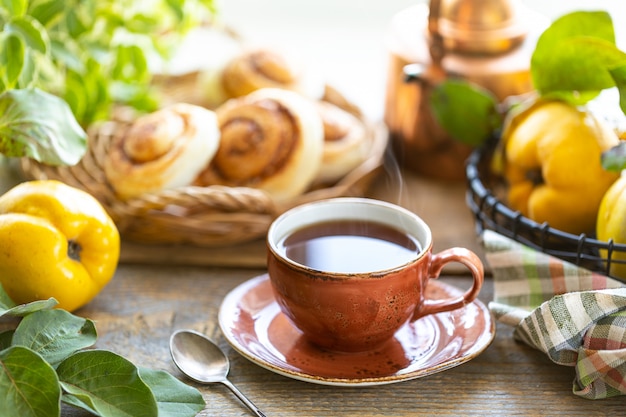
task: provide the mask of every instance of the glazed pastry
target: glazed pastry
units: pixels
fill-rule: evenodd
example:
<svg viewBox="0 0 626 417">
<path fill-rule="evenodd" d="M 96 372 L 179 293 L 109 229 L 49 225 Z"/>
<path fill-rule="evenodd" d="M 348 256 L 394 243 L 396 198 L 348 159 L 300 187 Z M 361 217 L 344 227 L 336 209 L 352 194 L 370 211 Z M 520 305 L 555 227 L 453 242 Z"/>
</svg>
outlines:
<svg viewBox="0 0 626 417">
<path fill-rule="evenodd" d="M 196 185 L 204 186 L 216 184 L 257 188 L 266 191 L 277 201 L 285 201 L 304 192 L 317 174 L 321 163 L 323 147 L 323 127 L 321 118 L 313 102 L 297 93 L 281 89 L 267 88 L 258 90 L 246 96 L 230 100 L 216 109 L 221 133 L 221 140 L 219 149 L 211 162 L 195 181 Z"/>
<path fill-rule="evenodd" d="M 323 121 L 324 131 L 324 146 L 322 164 L 315 183 L 328 184 L 334 183 L 353 170 L 365 160 L 368 155 L 370 143 L 366 127 L 363 121 L 347 111 L 331 103 L 324 101 L 318 101 L 317 106 Z"/>
<path fill-rule="evenodd" d="M 215 154 L 219 145 L 220 135 L 215 112 L 202 107 L 183 103 L 178 103 L 138 118 L 124 131 L 113 140 L 104 164 L 104 169 L 108 180 L 121 199 L 128 199 L 149 192 L 189 185 Z"/>
<path fill-rule="evenodd" d="M 245 51 L 234 57 L 222 68 L 215 69 L 206 73 L 203 82 L 209 105 L 217 106 L 229 99 L 243 96 L 262 88 L 277 88 L 291 90 L 313 99 L 318 99 L 323 96 L 325 85 L 321 78 L 314 72 L 301 65 L 293 59 L 276 51 L 268 49 L 252 49 Z"/>
</svg>

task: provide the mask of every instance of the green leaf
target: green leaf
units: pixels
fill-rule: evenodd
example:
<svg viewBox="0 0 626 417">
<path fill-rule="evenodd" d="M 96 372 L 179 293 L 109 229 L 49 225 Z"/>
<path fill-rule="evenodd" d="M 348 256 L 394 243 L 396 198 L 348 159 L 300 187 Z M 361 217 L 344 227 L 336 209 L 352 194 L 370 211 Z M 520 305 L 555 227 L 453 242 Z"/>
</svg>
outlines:
<svg viewBox="0 0 626 417">
<path fill-rule="evenodd" d="M 183 20 L 184 16 L 183 3 L 177 0 L 166 0 L 166 3 L 173 12 L 176 17 L 177 20 Z"/>
<path fill-rule="evenodd" d="M 110 8 L 107 8 L 100 11 L 100 16 L 106 25 L 105 32 L 111 33 L 115 32 L 118 27 L 124 27 L 129 30 L 133 31 L 133 25 L 136 24 L 137 18 L 135 15 L 130 21 L 127 18 L 125 22 L 125 16 L 120 14 L 118 10 Z M 145 33 L 145 30 L 139 30 L 140 33 Z"/>
<path fill-rule="evenodd" d="M 610 69 L 626 63 L 626 55 L 613 44 L 600 39 L 596 39 L 588 37 L 580 37 L 561 42 L 549 59 L 533 62 L 533 82 L 542 95 L 557 91 L 564 91 L 587 94 L 589 96 L 596 96 L 601 90 L 615 86 L 615 82 L 610 73 Z M 576 68 L 568 72 L 567 68 Z"/>
<path fill-rule="evenodd" d="M 88 120 L 95 120 L 106 117 L 108 109 L 113 99 L 109 95 L 112 90 L 110 84 L 112 80 L 103 78 L 99 64 L 93 61 L 89 61 L 87 69 L 84 74 L 72 71 L 67 71 L 66 76 L 66 89 L 63 97 L 70 106 L 73 112 L 79 119 Z"/>
<path fill-rule="evenodd" d="M 65 23 L 67 26 L 68 31 L 71 37 L 77 38 L 87 31 L 89 24 L 84 21 L 85 20 L 83 15 L 80 10 L 82 9 L 72 8 L 69 10 L 67 10 L 66 19 Z"/>
<path fill-rule="evenodd" d="M 145 14 L 146 13 L 138 13 L 133 16 L 131 23 L 125 26 L 129 32 L 137 34 L 146 33 L 149 31 L 154 29 L 159 26 L 159 20 L 157 16 Z M 123 18 L 120 15 L 119 18 Z"/>
<path fill-rule="evenodd" d="M 433 113 L 439 124 L 455 139 L 472 146 L 478 146 L 491 136 L 493 131 L 501 126 L 502 119 L 497 110 L 497 99 L 487 90 L 460 80 L 449 80 L 436 85 L 430 98 L 430 102 Z"/>
<path fill-rule="evenodd" d="M 151 75 L 146 58 L 148 52 L 169 50 L 172 45 L 179 41 L 189 28 L 201 24 L 216 11 L 212 0 L 157 0 L 149 2 L 80 0 L 3 0 L 2 34 L 16 34 L 24 43 L 23 53 L 11 53 L 12 58 L 0 61 L 0 94 L 8 90 L 35 88 L 64 99 L 70 106 L 71 114 L 50 123 L 68 126 L 77 121 L 80 126 L 87 127 L 95 121 L 110 118 L 113 106 L 118 103 L 132 106 L 141 111 L 152 111 L 157 97 L 151 90 Z M 0 153 L 9 156 L 28 156 L 53 165 L 72 165 L 63 154 L 56 159 L 49 156 L 60 149 L 48 143 L 40 148 L 49 149 L 41 154 L 42 149 L 24 142 L 22 137 L 8 139 L 1 131 L 5 126 L 0 124 Z M 11 40 L 11 48 L 5 48 L 6 44 L 0 40 L 0 49 L 7 51 L 17 45 Z M 122 60 L 118 62 L 118 45 L 124 45 Z M 113 73 L 121 73 L 121 79 L 112 78 Z M 90 62 L 100 63 L 97 69 Z M 73 133 L 68 141 L 74 144 Z"/>
<path fill-rule="evenodd" d="M 71 70 L 66 71 L 65 86 L 65 91 L 63 94 L 63 98 L 68 104 L 76 118 L 80 120 L 91 120 L 86 114 L 90 109 L 89 102 L 89 94 L 90 90 L 86 85 L 87 80 L 82 77 L 81 74 Z"/>
<path fill-rule="evenodd" d="M 87 139 L 87 134 L 77 123 L 66 102 L 55 96 L 37 89 L 21 89 L 19 90 L 9 90 L 0 95 L 0 152 L 6 156 L 20 157 L 27 156 L 52 165 L 74 165 L 80 160 L 86 151 Z"/>
<path fill-rule="evenodd" d="M 27 9 L 27 0 L 3 0 L 2 4 L 8 11 L 10 16 L 20 16 L 24 15 Z"/>
<path fill-rule="evenodd" d="M 3 81 L 6 88 L 12 88 L 16 85 L 24 67 L 25 59 L 25 52 L 24 43 L 18 35 L 10 33 L 0 39 L 0 63 L 2 66 L 0 70 L 3 75 Z"/>
<path fill-rule="evenodd" d="M 156 0 L 152 2 L 128 2 L 84 0 L 67 2 L 62 0 L 39 0 L 31 2 L 30 18 L 45 30 L 50 40 L 49 51 L 46 56 L 38 56 L 36 72 L 37 82 L 34 86 L 65 99 L 72 109 L 74 116 L 82 126 L 89 126 L 93 121 L 109 118 L 116 98 L 112 90 L 119 89 L 115 84 L 120 80 L 142 91 L 135 94 L 118 96 L 123 100 L 129 96 L 129 100 L 119 103 L 134 106 L 141 111 L 150 111 L 150 108 L 140 107 L 155 100 L 143 98 L 151 94 L 150 71 L 145 57 L 148 52 L 167 50 L 174 40 L 180 40 L 190 26 L 200 24 L 215 11 L 212 0 Z M 82 89 L 75 80 L 67 79 L 76 76 L 83 79 Z M 100 90 L 94 95 L 89 89 L 95 84 Z M 90 67 L 89 61 L 101 63 L 99 68 Z M 117 48 L 123 44 L 122 52 Z M 74 71 L 75 75 L 71 74 L 68 69 Z M 122 78 L 116 79 L 117 73 Z"/>
<path fill-rule="evenodd" d="M 1 285 L 0 286 L 0 317 L 7 316 L 22 317 L 33 312 L 46 309 L 51 309 L 59 303 L 53 298 L 46 300 L 42 300 L 24 304 L 18 305 L 10 298 Z"/>
<path fill-rule="evenodd" d="M 620 141 L 619 144 L 605 151 L 601 155 L 601 162 L 602 166 L 606 171 L 615 172 L 619 172 L 626 168 L 626 141 Z"/>
<path fill-rule="evenodd" d="M 28 88 L 32 88 L 38 76 L 38 69 L 32 54 L 26 54 L 24 58 L 24 62 L 17 85 L 15 88 L 19 89 Z"/>
<path fill-rule="evenodd" d="M 20 346 L 13 346 L 0 352 L 0 399 L 0 416 L 39 417 L 51 417 L 60 415 L 60 406 L 61 392 L 57 375 L 52 367 L 36 353 L 27 348 Z"/>
<path fill-rule="evenodd" d="M 535 60 L 542 61 L 559 52 L 555 48 L 559 47 L 561 42 L 580 37 L 590 37 L 605 41 L 610 43 L 615 44 L 615 35 L 611 17 L 607 12 L 601 11 L 576 11 L 564 15 L 553 21 L 550 26 L 542 33 L 537 42 L 532 57 L 533 65 Z"/>
<path fill-rule="evenodd" d="M 44 310 L 48 310 L 54 308 L 59 302 L 53 298 L 46 300 L 40 300 L 25 304 L 18 305 L 11 308 L 5 309 L 0 304 L 0 316 L 5 316 L 3 315 L 18 317 L 23 317 L 34 312 Z"/>
<path fill-rule="evenodd" d="M 147 384 L 140 378 L 136 366 L 124 358 L 112 352 L 101 350 L 90 350 L 76 353 L 69 357 L 58 366 L 57 371 L 62 386 L 67 394 L 63 396 L 63 402 L 89 410 L 96 411 L 101 417 L 155 417 L 159 414 L 156 399 Z"/>
<path fill-rule="evenodd" d="M 555 95 L 566 97 L 577 104 L 581 104 L 598 94 L 601 90 L 614 86 L 614 81 L 609 73 L 609 69 L 626 61 L 626 55 L 616 47 L 614 29 L 610 15 L 604 11 L 592 12 L 585 11 L 569 13 L 554 21 L 549 28 L 544 31 L 538 40 L 531 59 L 531 73 L 534 86 L 542 96 Z M 580 93 L 584 97 L 576 97 Z"/>
<path fill-rule="evenodd" d="M 545 30 L 538 42 L 545 42 L 552 43 L 575 36 L 590 36 L 612 42 L 615 42 L 615 33 L 610 14 L 605 11 L 575 11 L 567 13 L 556 19 L 551 23 L 549 28 Z"/>
<path fill-rule="evenodd" d="M 619 94 L 620 99 L 619 102 L 622 112 L 626 114 L 626 64 L 619 66 L 615 67 L 610 70 L 610 74 L 615 81 Z"/>
<path fill-rule="evenodd" d="M 51 49 L 56 61 L 57 65 L 64 68 L 65 67 L 77 72 L 85 72 L 85 65 L 82 59 L 80 51 L 74 41 L 64 36 L 62 37 L 51 39 Z"/>
<path fill-rule="evenodd" d="M 112 77 L 117 80 L 123 80 L 128 81 L 135 80 L 140 82 L 147 83 L 150 79 L 150 75 L 148 69 L 147 59 L 142 49 L 135 45 L 120 45 L 117 49 L 115 64 L 112 71 Z"/>
<path fill-rule="evenodd" d="M 14 33 L 22 37 L 26 45 L 40 53 L 43 54 L 47 53 L 50 45 L 50 41 L 46 29 L 35 19 L 29 16 L 20 17 L 14 18 L 5 25 L 4 31 L 8 33 Z"/>
<path fill-rule="evenodd" d="M 38 353 L 54 367 L 76 351 L 95 345 L 97 335 L 94 323 L 90 320 L 76 316 L 64 310 L 55 309 L 38 311 L 25 316 L 17 328 L 13 337 L 13 345 L 25 346 Z"/>
<path fill-rule="evenodd" d="M 33 6 L 29 13 L 32 17 L 36 19 L 45 27 L 46 27 L 55 23 L 61 18 L 62 14 L 67 7 L 67 2 L 64 0 L 51 0 L 40 3 L 33 5 Z"/>
<path fill-rule="evenodd" d="M 182 382 L 165 371 L 155 370 L 144 368 L 139 368 L 139 374 L 146 384 L 150 387 L 156 398 L 159 410 L 159 417 L 192 417 L 196 415 L 205 408 L 206 404 L 201 393 L 197 389 Z"/>
</svg>

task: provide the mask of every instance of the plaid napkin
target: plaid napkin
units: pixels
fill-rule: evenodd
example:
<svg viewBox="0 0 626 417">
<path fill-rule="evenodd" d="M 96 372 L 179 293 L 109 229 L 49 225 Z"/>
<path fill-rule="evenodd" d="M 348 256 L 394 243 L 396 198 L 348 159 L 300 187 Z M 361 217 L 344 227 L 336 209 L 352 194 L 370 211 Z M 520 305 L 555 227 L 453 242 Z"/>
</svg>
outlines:
<svg viewBox="0 0 626 417">
<path fill-rule="evenodd" d="M 574 394 L 590 399 L 601 399 L 626 394 L 626 285 L 618 281 L 532 249 L 490 230 L 485 230 L 482 235 L 487 261 L 492 269 L 494 282 L 494 300 L 488 305 L 498 321 L 515 327 L 514 338 L 546 353 L 551 360 L 558 364 L 574 367 L 577 373 L 572 386 Z"/>
</svg>

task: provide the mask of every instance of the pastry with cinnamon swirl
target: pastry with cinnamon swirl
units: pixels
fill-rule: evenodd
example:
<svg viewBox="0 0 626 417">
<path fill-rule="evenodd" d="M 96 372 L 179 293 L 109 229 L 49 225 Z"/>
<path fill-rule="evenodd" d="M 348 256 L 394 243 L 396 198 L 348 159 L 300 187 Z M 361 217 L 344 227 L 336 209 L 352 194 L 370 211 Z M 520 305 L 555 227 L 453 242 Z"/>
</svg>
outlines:
<svg viewBox="0 0 626 417">
<path fill-rule="evenodd" d="M 370 148 L 370 143 L 365 123 L 351 113 L 327 101 L 318 101 L 317 106 L 323 121 L 324 131 L 324 148 L 321 168 L 315 181 L 316 184 L 331 184 L 336 182 L 363 162 L 368 155 Z"/>
<path fill-rule="evenodd" d="M 216 107 L 229 99 L 243 96 L 262 88 L 278 88 L 294 91 L 313 99 L 319 99 L 324 95 L 325 85 L 321 77 L 310 67 L 306 67 L 294 57 L 266 48 L 256 48 L 246 50 L 235 56 L 221 68 L 216 68 L 205 73 L 203 82 L 209 107 Z"/>
<path fill-rule="evenodd" d="M 264 190 L 280 203 L 304 192 L 317 174 L 321 163 L 323 146 L 323 127 L 321 118 L 315 107 L 314 102 L 297 93 L 282 89 L 264 88 L 242 97 L 230 100 L 216 109 L 221 135 L 220 146 L 215 156 L 205 170 L 199 175 L 194 184 L 204 186 L 216 184 L 256 188 Z"/>
<path fill-rule="evenodd" d="M 104 171 L 110 184 L 121 199 L 128 199 L 149 192 L 189 185 L 215 154 L 219 145 L 220 137 L 216 113 L 199 106 L 183 103 L 178 103 L 148 114 L 140 116 L 113 140 L 104 163 Z"/>
</svg>

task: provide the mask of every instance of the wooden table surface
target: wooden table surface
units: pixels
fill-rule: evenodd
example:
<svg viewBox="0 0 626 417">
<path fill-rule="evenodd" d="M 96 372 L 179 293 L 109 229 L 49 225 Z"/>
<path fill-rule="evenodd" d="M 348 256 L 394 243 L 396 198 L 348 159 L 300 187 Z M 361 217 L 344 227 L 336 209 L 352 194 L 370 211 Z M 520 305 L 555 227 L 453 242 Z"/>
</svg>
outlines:
<svg viewBox="0 0 626 417">
<path fill-rule="evenodd" d="M 263 267 L 246 267 L 206 265 L 167 265 L 151 263 L 144 258 L 143 262 L 121 263 L 115 277 L 97 298 L 76 313 L 95 320 L 99 335 L 97 347 L 120 353 L 138 365 L 166 370 L 188 382 L 173 365 L 168 349 L 169 335 L 177 329 L 190 328 L 203 332 L 218 342 L 232 360 L 230 378 L 267 416 L 473 416 L 544 416 L 553 415 L 588 416 L 623 415 L 625 402 L 623 397 L 598 401 L 584 400 L 571 393 L 574 369 L 553 364 L 543 353 L 513 341 L 511 328 L 498 324 L 495 339 L 485 351 L 473 360 L 448 370 L 422 378 L 393 384 L 368 387 L 334 387 L 293 380 L 261 368 L 241 356 L 230 347 L 220 331 L 217 320 L 220 304 L 227 293 L 242 282 L 265 272 Z M 410 173 L 392 174 L 388 170 L 372 187 L 371 196 L 397 202 L 417 212 L 431 224 L 438 249 L 451 245 L 468 246 L 482 254 L 474 233 L 472 217 L 464 202 L 465 184 L 452 184 L 416 177 Z M 200 416 L 246 416 L 250 413 L 224 386 L 198 386 L 208 404 Z M 460 288 L 469 285 L 470 279 L 464 272 L 452 270 L 439 279 Z M 490 277 L 478 297 L 486 304 L 493 298 L 493 285 Z M 64 409 L 64 416 L 76 417 L 88 415 L 73 409 Z M 0 320 L 0 329 L 11 324 Z M 262 251 L 257 249 L 252 252 L 252 258 Z"/>
</svg>

